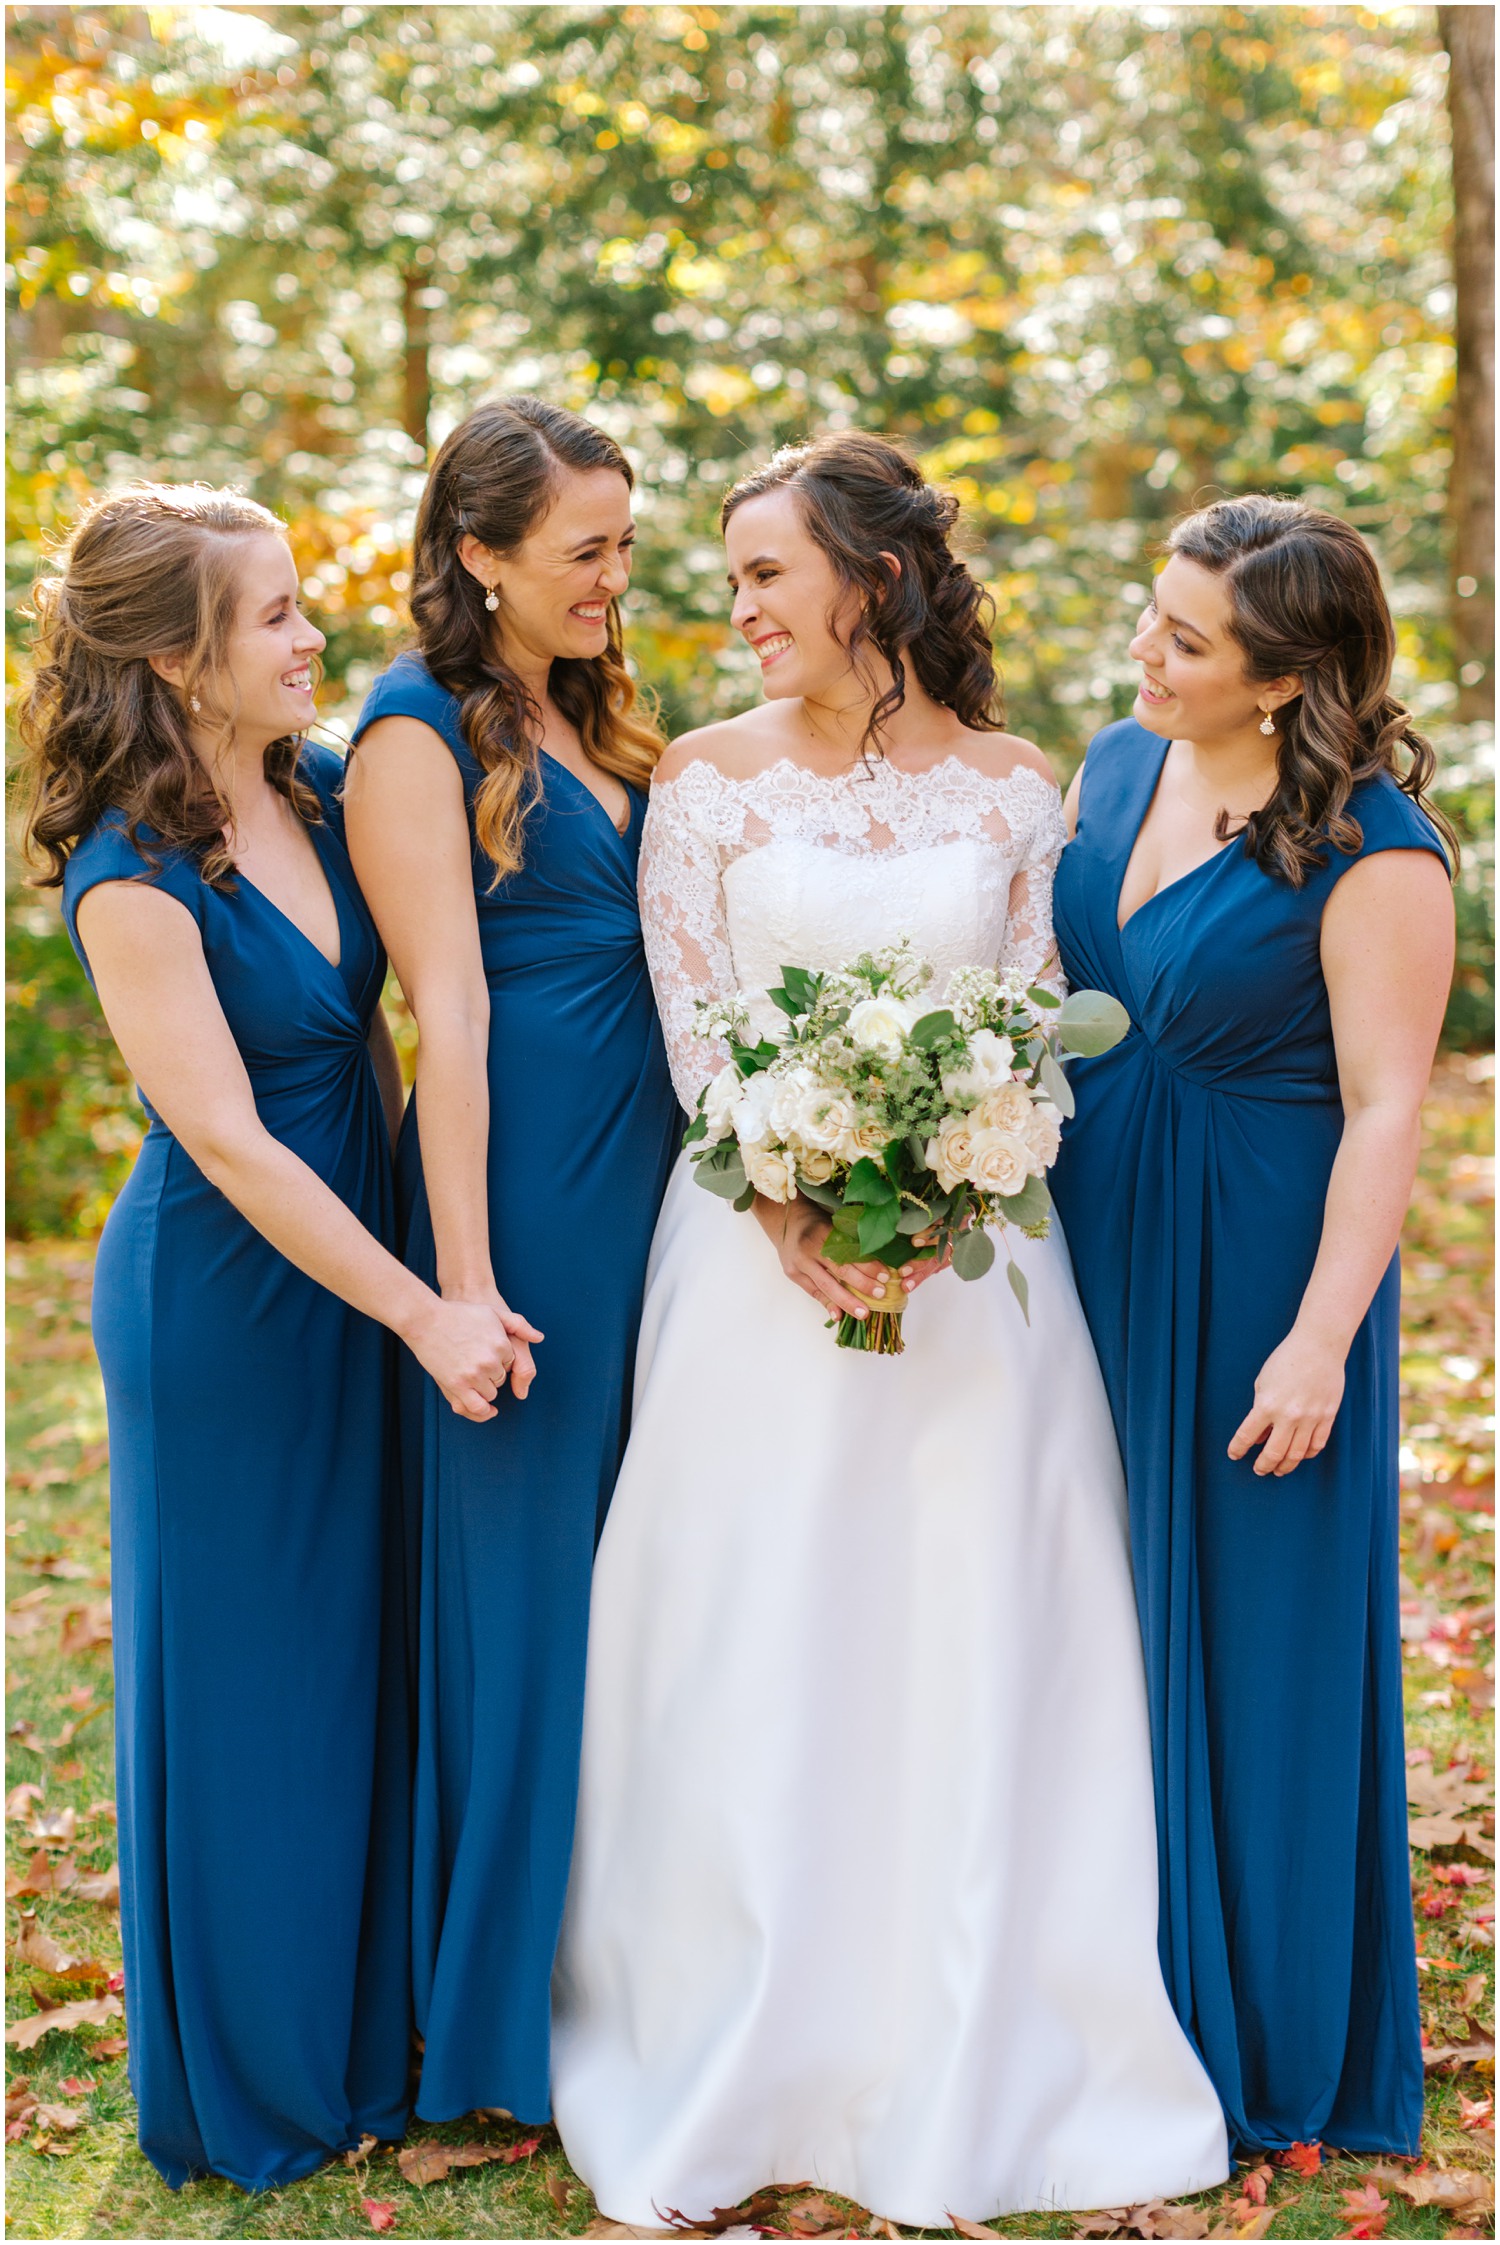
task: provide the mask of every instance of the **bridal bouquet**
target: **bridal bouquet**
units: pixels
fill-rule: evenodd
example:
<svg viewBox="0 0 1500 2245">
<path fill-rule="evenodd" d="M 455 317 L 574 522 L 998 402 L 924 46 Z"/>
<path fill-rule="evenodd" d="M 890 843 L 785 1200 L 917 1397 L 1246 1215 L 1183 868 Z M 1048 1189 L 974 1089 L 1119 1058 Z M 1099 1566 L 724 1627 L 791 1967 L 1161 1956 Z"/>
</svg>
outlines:
<svg viewBox="0 0 1500 2245">
<path fill-rule="evenodd" d="M 893 1273 L 862 1320 L 847 1314 L 838 1321 L 838 1345 L 894 1355 L 903 1349 L 900 1319 L 907 1298 L 894 1273 L 901 1264 L 950 1252 L 960 1279 L 977 1280 L 996 1260 L 990 1229 L 1045 1236 L 1052 1211 L 1044 1174 L 1057 1156 L 1061 1119 L 1074 1111 L 1063 1060 L 1107 1051 L 1127 1033 L 1129 1018 L 1116 1000 L 1096 991 L 1077 991 L 1064 1001 L 1014 975 L 973 967 L 954 974 L 942 1006 L 923 1006 L 934 971 L 904 941 L 828 974 L 783 965 L 781 985 L 765 994 L 785 1021 L 774 1036 L 753 1033 L 748 999 L 699 1003 L 698 1035 L 728 1041 L 731 1060 L 706 1086 L 685 1137 L 698 1183 L 747 1210 L 758 1192 L 783 1204 L 801 1195 L 829 1211 L 832 1226 L 823 1254 L 833 1263 L 880 1262 Z M 1008 1278 L 1026 1316 L 1026 1280 L 1007 1248 Z"/>
</svg>

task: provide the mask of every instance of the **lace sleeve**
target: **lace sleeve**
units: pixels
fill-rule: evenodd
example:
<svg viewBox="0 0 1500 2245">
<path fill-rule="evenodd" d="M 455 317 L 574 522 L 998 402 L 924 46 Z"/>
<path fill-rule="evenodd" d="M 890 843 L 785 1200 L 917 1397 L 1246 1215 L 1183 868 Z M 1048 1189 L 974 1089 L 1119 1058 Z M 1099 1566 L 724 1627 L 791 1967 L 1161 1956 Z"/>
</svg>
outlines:
<svg viewBox="0 0 1500 2245">
<path fill-rule="evenodd" d="M 1011 881 L 1001 970 L 1019 966 L 1030 982 L 1065 998 L 1068 989 L 1058 957 L 1052 918 L 1053 881 L 1058 861 L 1067 837 L 1060 795 L 1054 786 L 1038 807 L 1026 853 Z"/>
<path fill-rule="evenodd" d="M 727 1047 L 695 1036 L 697 1001 L 708 997 L 732 998 L 736 985 L 724 908 L 718 841 L 708 824 L 695 818 L 678 780 L 659 783 L 651 792 L 643 831 L 639 865 L 639 894 L 643 937 L 675 1090 L 683 1107 L 692 1115 L 704 1084 L 727 1062 Z"/>
</svg>

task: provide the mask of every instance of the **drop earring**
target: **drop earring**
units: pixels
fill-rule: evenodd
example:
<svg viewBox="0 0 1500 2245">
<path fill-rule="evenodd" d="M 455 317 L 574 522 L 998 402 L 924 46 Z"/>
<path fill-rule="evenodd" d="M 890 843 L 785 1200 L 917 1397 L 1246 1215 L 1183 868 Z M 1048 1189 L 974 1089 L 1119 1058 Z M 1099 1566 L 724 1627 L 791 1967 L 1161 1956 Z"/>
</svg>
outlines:
<svg viewBox="0 0 1500 2245">
<path fill-rule="evenodd" d="M 487 590 L 484 604 L 487 610 L 493 613 L 498 610 L 500 604 L 498 594 L 492 584 Z"/>
<path fill-rule="evenodd" d="M 1258 730 L 1263 736 L 1273 736 L 1276 729 L 1270 711 L 1266 710 L 1263 714 L 1261 723 Z"/>
<path fill-rule="evenodd" d="M 194 695 L 189 697 L 189 706 L 194 713 L 199 713 L 201 710 L 201 703 L 198 697 Z"/>
</svg>

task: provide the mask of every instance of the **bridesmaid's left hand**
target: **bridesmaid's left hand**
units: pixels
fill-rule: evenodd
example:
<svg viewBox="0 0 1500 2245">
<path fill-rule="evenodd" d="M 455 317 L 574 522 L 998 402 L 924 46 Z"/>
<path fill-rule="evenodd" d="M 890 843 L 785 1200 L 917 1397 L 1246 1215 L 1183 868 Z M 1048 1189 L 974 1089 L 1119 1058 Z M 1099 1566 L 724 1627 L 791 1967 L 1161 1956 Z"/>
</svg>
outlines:
<svg viewBox="0 0 1500 2245">
<path fill-rule="evenodd" d="M 1227 1454 L 1238 1461 L 1259 1443 L 1262 1447 L 1253 1469 L 1257 1475 L 1283 1477 L 1325 1448 L 1343 1396 L 1345 1381 L 1345 1353 L 1334 1345 L 1303 1338 L 1294 1330 L 1266 1361 L 1255 1383 L 1254 1405 L 1233 1436 Z"/>
</svg>

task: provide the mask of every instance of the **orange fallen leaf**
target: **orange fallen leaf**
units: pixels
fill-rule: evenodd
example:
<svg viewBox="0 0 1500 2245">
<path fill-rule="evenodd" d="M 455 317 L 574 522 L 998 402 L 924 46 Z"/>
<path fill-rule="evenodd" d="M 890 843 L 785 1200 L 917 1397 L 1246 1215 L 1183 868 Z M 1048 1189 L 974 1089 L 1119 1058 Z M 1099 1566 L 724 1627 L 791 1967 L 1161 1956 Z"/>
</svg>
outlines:
<svg viewBox="0 0 1500 2245">
<path fill-rule="evenodd" d="M 80 1876 L 77 1880 L 76 1891 L 79 1898 L 96 1902 L 108 1907 L 118 1906 L 120 1893 L 120 1879 L 118 1862 L 114 1862 L 105 1872 Z"/>
<path fill-rule="evenodd" d="M 1322 2161 L 1322 2150 L 1320 2142 L 1315 2141 L 1310 2143 L 1296 2142 L 1280 2155 L 1280 2163 L 1292 2172 L 1305 2177 L 1320 2173 Z"/>
<path fill-rule="evenodd" d="M 60 1651 L 64 1658 L 112 1642 L 112 1623 L 110 1602 L 106 1600 L 70 1608 L 64 1613 L 60 1643 Z"/>
<path fill-rule="evenodd" d="M 77 1864 L 70 1858 L 65 1857 L 55 1862 L 51 1861 L 44 1850 L 37 1850 L 23 1879 L 11 1873 L 6 1880 L 6 1898 L 12 1899 L 22 1895 L 43 1895 L 60 1893 L 70 1890 L 78 1883 Z"/>
<path fill-rule="evenodd" d="M 970 2239 L 994 2240 L 996 2234 L 992 2229 L 949 2213 L 948 2219 L 949 2225 L 959 2236 Z"/>
<path fill-rule="evenodd" d="M 17 1948 L 17 1961 L 58 1978 L 104 1983 L 108 1977 L 108 1967 L 94 1959 L 74 1956 L 53 1938 L 40 1923 L 34 1911 L 19 1912 L 20 1933 Z"/>
<path fill-rule="evenodd" d="M 555 2168 L 549 2168 L 545 2178 L 545 2186 L 548 2196 L 561 2216 L 566 2212 L 570 2194 L 566 2178 Z"/>
</svg>

